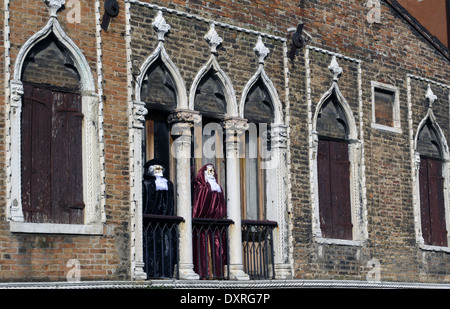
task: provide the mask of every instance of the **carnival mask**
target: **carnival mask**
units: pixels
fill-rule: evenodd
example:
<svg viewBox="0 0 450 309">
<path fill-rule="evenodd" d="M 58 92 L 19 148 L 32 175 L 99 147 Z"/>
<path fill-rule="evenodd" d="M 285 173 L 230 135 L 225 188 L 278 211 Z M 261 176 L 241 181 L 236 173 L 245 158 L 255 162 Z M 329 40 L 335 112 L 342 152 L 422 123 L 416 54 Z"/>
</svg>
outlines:
<svg viewBox="0 0 450 309">
<path fill-rule="evenodd" d="M 153 165 L 149 167 L 149 174 L 155 176 L 163 176 L 164 168 L 160 165 Z"/>
<path fill-rule="evenodd" d="M 212 165 L 208 165 L 205 171 L 205 179 L 213 179 L 215 178 L 215 174 L 214 167 Z"/>
</svg>

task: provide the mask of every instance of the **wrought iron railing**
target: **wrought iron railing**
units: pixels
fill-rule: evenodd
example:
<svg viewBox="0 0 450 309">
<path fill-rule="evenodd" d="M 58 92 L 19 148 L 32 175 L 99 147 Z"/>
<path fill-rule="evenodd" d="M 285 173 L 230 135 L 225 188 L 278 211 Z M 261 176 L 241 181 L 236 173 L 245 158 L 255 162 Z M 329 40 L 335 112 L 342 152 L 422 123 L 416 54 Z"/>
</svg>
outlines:
<svg viewBox="0 0 450 309">
<path fill-rule="evenodd" d="M 179 268 L 178 270 L 179 260 L 178 248 L 179 234 L 178 224 L 184 221 L 182 217 L 174 216 L 143 214 L 143 232 L 144 254 L 144 268 L 148 278 L 178 278 Z"/>
<path fill-rule="evenodd" d="M 241 224 L 242 226 L 242 235 L 244 271 L 249 275 L 250 279 L 257 280 L 274 279 L 275 277 L 274 257 L 273 238 L 273 229 L 277 226 L 277 222 L 272 221 L 242 220 Z"/>
<path fill-rule="evenodd" d="M 233 222 L 232 220 L 226 219 L 192 218 L 193 238 L 194 270 L 200 277 L 200 279 L 229 279 L 229 256 L 228 233 L 228 228 Z"/>
</svg>

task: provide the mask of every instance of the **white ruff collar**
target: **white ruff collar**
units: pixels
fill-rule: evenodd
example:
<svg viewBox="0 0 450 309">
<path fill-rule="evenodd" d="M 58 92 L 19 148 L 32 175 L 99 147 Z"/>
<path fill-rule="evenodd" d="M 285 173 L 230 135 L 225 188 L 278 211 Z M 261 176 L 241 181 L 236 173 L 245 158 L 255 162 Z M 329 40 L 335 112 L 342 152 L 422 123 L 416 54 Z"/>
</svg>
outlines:
<svg viewBox="0 0 450 309">
<path fill-rule="evenodd" d="M 168 183 L 167 179 L 166 179 L 161 176 L 156 176 L 155 182 L 156 188 L 156 190 L 168 190 Z"/>
<path fill-rule="evenodd" d="M 220 187 L 218 183 L 217 183 L 215 178 L 208 178 L 207 180 L 211 187 L 211 190 L 217 192 L 222 192 Z"/>
</svg>

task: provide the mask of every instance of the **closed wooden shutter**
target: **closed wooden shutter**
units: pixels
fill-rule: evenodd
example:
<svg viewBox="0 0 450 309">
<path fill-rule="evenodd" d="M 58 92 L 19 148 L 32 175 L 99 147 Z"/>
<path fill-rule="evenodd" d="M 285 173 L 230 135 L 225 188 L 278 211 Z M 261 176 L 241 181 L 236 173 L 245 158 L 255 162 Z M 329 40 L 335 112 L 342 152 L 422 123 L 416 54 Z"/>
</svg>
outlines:
<svg viewBox="0 0 450 309">
<path fill-rule="evenodd" d="M 21 149 L 22 183 L 22 201 L 25 220 L 31 222 L 46 222 L 51 215 L 51 211 L 49 207 L 51 200 L 51 163 L 50 156 L 52 105 L 52 93 L 50 90 L 34 88 L 24 84 L 24 94 L 22 108 L 21 137 L 22 138 Z"/>
<path fill-rule="evenodd" d="M 419 172 L 421 216 L 422 234 L 426 245 L 447 246 L 447 234 L 445 216 L 444 191 L 444 179 L 442 176 L 442 164 L 440 160 L 425 157 L 421 157 Z"/>
<path fill-rule="evenodd" d="M 81 111 L 81 96 L 77 94 L 64 93 L 25 85 L 22 113 L 22 200 L 25 219 L 29 222 L 45 222 L 79 224 L 83 222 L 83 213 L 84 205 L 83 201 L 82 174 L 82 123 L 83 115 Z"/>
<path fill-rule="evenodd" d="M 348 156 L 348 143 L 345 141 L 340 141 L 319 139 L 318 156 L 317 162 L 318 168 L 319 202 L 319 212 L 321 225 L 322 235 L 327 238 L 344 239 L 352 239 L 351 205 L 350 194 L 350 164 Z"/>
</svg>

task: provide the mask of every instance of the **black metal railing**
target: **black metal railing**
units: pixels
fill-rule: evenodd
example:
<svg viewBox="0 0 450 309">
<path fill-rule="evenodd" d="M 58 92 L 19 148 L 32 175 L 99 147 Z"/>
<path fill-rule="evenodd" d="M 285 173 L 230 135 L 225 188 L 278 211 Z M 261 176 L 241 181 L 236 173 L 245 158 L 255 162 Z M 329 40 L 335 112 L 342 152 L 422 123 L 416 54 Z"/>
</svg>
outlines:
<svg viewBox="0 0 450 309">
<path fill-rule="evenodd" d="M 234 223 L 232 220 L 226 219 L 192 218 L 193 238 L 194 271 L 200 276 L 200 279 L 229 279 L 229 256 L 228 233 L 229 226 Z"/>
<path fill-rule="evenodd" d="M 178 270 L 179 260 L 178 248 L 179 236 L 178 224 L 184 221 L 183 217 L 173 216 L 143 214 L 143 234 L 144 256 L 144 269 L 147 274 L 147 278 L 178 278 L 179 268 Z"/>
<path fill-rule="evenodd" d="M 247 220 L 242 220 L 241 224 L 242 228 L 243 259 L 245 272 L 249 275 L 251 280 L 257 280 L 274 279 L 275 277 L 274 257 L 273 238 L 273 229 L 277 226 L 277 222 L 271 221 Z"/>
</svg>

